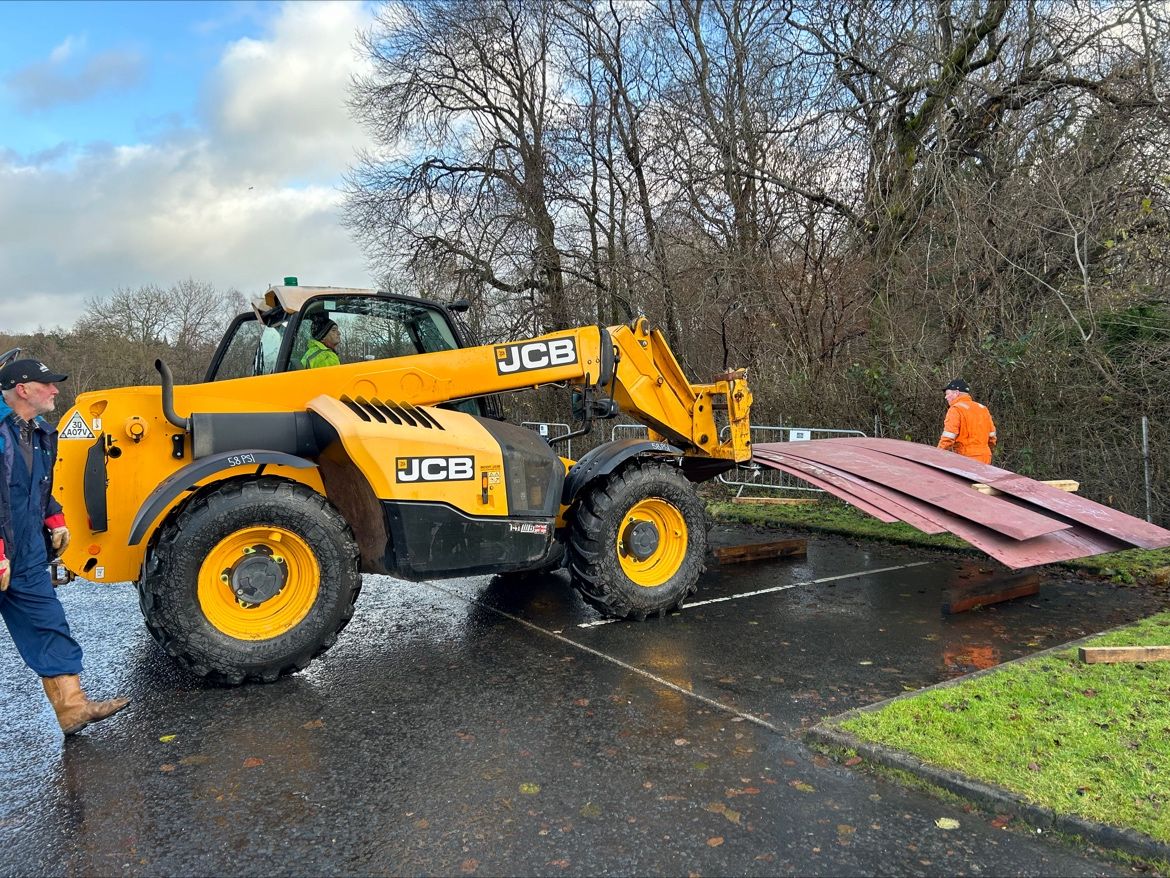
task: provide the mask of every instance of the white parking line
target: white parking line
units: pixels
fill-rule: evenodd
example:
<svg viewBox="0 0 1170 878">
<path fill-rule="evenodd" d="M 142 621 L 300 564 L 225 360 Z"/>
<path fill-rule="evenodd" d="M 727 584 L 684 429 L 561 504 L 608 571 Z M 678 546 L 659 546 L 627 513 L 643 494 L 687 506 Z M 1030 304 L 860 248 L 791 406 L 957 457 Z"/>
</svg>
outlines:
<svg viewBox="0 0 1170 878">
<path fill-rule="evenodd" d="M 744 593 L 682 604 L 679 611 L 706 605 L 784 591 L 789 589 L 862 576 L 889 572 L 921 566 L 935 562 L 923 561 L 889 567 L 854 572 L 793 583 Z M 577 624 L 577 628 L 591 628 L 624 620 L 609 618 Z"/>
<path fill-rule="evenodd" d="M 684 696 L 779 734 L 784 734 L 784 730 L 764 719 L 753 714 L 747 713 L 727 704 L 692 691 L 661 677 L 588 646 L 572 640 L 554 631 L 548 630 L 515 615 L 498 609 L 490 605 L 447 588 L 433 581 L 428 581 L 427 585 L 457 599 L 481 607 L 530 629 L 638 675 Z"/>
</svg>

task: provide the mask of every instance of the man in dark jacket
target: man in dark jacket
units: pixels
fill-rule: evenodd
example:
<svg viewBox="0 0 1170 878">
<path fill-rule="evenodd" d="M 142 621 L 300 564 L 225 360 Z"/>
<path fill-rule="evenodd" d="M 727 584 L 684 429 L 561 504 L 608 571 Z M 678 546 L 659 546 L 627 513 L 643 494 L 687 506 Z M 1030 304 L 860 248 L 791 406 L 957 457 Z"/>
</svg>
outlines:
<svg viewBox="0 0 1170 878">
<path fill-rule="evenodd" d="M 71 635 L 64 610 L 56 594 L 48 568 L 50 561 L 68 544 L 69 533 L 60 505 L 52 495 L 52 479 L 57 443 L 56 431 L 42 416 L 54 410 L 58 383 L 68 376 L 55 373 L 38 360 L 21 359 L 0 368 L 0 594 L 0 613 L 24 662 L 39 676 L 64 734 L 70 735 L 125 708 L 129 699 L 121 698 L 98 702 L 90 701 L 81 688 L 82 649 Z"/>
</svg>

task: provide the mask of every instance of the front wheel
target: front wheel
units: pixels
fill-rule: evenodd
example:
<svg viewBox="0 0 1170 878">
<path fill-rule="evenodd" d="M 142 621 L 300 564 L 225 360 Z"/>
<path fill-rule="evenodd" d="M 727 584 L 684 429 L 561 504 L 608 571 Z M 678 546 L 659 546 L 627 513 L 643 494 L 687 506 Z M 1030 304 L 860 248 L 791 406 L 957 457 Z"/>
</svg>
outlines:
<svg viewBox="0 0 1170 878">
<path fill-rule="evenodd" d="M 706 551 L 706 523 L 704 506 L 691 484 L 677 467 L 657 461 L 641 460 L 589 485 L 574 506 L 569 536 L 569 564 L 573 582 L 586 601 L 607 616 L 640 619 L 673 611 L 696 589 Z"/>
<path fill-rule="evenodd" d="M 238 684 L 247 681 L 269 682 L 304 667 L 331 645 L 352 616 L 361 583 L 358 550 L 349 526 L 327 500 L 306 486 L 274 478 L 223 483 L 196 497 L 163 527 L 139 585 L 140 603 L 149 631 L 168 653 L 187 669 L 219 683 Z"/>
</svg>

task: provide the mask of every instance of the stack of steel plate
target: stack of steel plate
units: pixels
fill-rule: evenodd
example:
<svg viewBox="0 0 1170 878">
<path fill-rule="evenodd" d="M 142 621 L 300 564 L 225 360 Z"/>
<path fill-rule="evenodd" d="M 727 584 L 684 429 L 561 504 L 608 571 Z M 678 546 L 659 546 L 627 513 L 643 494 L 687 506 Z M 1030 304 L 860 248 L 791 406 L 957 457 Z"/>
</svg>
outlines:
<svg viewBox="0 0 1170 878">
<path fill-rule="evenodd" d="M 1150 549 L 1170 546 L 1170 531 L 1045 483 L 930 446 L 890 439 L 841 438 L 835 439 L 760 444 L 754 447 L 753 459 L 760 464 L 782 470 L 832 494 L 885 522 L 903 521 L 929 534 L 952 532 L 1013 569 L 1100 554 L 1133 547 Z M 985 494 L 974 487 L 977 483 L 993 490 Z"/>
</svg>

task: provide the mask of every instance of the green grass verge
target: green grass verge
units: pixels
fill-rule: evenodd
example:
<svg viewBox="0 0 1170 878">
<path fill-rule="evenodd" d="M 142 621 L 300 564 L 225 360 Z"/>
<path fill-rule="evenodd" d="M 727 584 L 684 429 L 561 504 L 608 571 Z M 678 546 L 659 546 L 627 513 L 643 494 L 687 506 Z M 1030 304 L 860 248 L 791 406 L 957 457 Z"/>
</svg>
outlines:
<svg viewBox="0 0 1170 878">
<path fill-rule="evenodd" d="M 895 701 L 879 710 L 858 714 L 839 725 L 859 738 L 907 751 L 925 762 L 1003 787 L 1054 811 L 1136 830 L 1170 843 L 1170 662 L 1082 664 L 1072 648 L 1001 667 L 991 673 Z M 1170 645 L 1170 613 L 1163 613 L 1093 639 L 1093 645 Z"/>
<path fill-rule="evenodd" d="M 707 509 L 715 521 L 743 523 L 769 527 L 798 527 L 847 535 L 929 547 L 968 551 L 982 557 L 987 557 L 958 537 L 949 534 L 927 535 L 904 523 L 886 524 L 836 499 L 824 499 L 810 504 L 790 505 L 754 505 L 712 501 Z M 1060 566 L 1093 575 L 1100 575 L 1121 583 L 1170 582 L 1170 549 L 1148 550 L 1133 549 L 1064 563 Z"/>
</svg>

